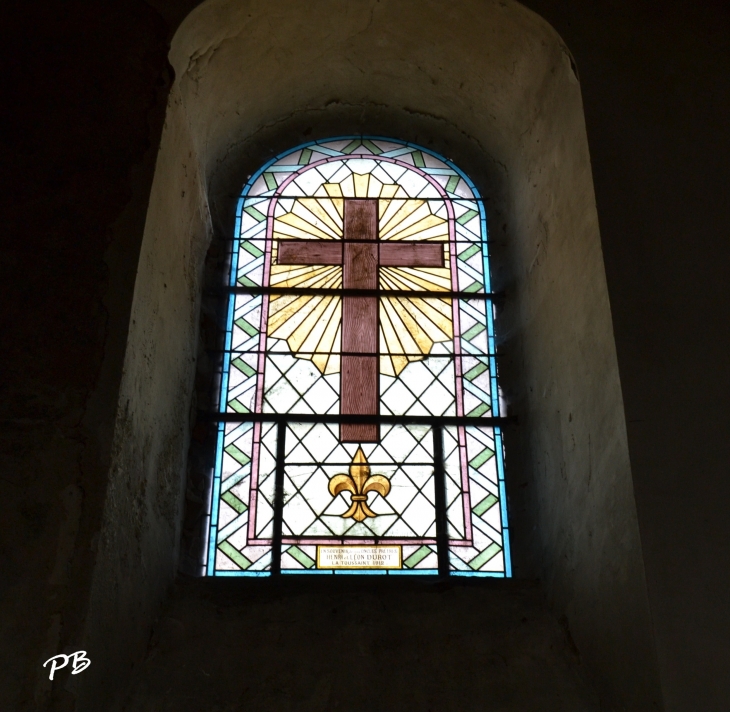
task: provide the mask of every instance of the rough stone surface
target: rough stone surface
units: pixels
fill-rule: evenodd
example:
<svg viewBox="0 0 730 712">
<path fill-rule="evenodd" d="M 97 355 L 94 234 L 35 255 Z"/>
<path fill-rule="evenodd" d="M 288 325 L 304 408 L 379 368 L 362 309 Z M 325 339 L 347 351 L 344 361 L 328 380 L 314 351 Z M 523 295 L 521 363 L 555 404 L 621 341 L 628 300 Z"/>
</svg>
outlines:
<svg viewBox="0 0 730 712">
<path fill-rule="evenodd" d="M 180 493 L 168 491 L 170 473 L 182 488 L 188 404 L 170 399 L 170 408 L 183 408 L 168 419 L 137 389 L 146 417 L 117 408 L 137 270 L 172 76 L 167 60 L 170 42 L 195 0 L 109 0 L 99 5 L 77 0 L 9 0 L 4 6 L 0 210 L 4 218 L 0 257 L 0 562 L 0 699 L 7 710 L 104 709 L 142 659 L 151 623 L 172 573 L 178 518 L 172 527 L 163 512 L 180 511 Z M 655 3 L 644 0 L 529 0 L 525 4 L 554 26 L 570 48 L 579 68 L 628 433 L 628 444 L 663 702 L 668 712 L 725 712 L 730 704 L 729 524 L 727 463 L 730 458 L 727 277 L 730 219 L 723 190 L 730 182 L 730 134 L 725 130 L 730 102 L 730 9 L 725 1 Z M 490 118 L 473 100 L 475 83 L 486 97 L 496 92 L 472 66 L 474 57 L 490 63 L 499 38 L 484 32 L 472 13 L 471 45 L 458 37 L 440 55 L 418 12 L 398 40 L 412 75 L 396 74 L 385 61 L 372 79 L 398 85 L 402 118 L 372 108 L 357 116 L 406 137 L 439 137 L 441 151 L 461 146 L 454 159 L 498 195 L 504 210 L 490 210 L 492 237 L 504 235 L 502 283 L 510 288 L 521 253 L 507 253 L 518 231 L 505 198 L 529 192 L 483 161 L 487 153 L 499 159 L 498 148 L 476 149 L 460 131 Z M 561 383 L 520 360 L 529 343 L 506 327 L 503 332 L 517 363 L 508 364 L 513 409 L 522 409 L 520 427 L 551 416 L 567 447 L 541 460 L 544 474 L 509 481 L 519 565 L 531 571 L 559 570 L 548 559 L 562 556 L 562 571 L 583 566 L 574 544 L 598 537 L 595 553 L 610 553 L 603 529 L 562 530 L 561 511 L 579 493 L 589 521 L 596 493 L 576 469 L 570 444 L 573 436 L 595 484 L 593 433 L 571 408 L 577 372 Z M 330 51 L 343 57 L 339 71 L 312 71 L 305 81 L 311 86 L 358 84 L 362 51 L 383 39 L 367 33 L 369 18 L 400 3 L 355 1 L 337 5 L 332 17 L 351 34 Z M 597 613 L 595 634 L 579 637 L 574 603 L 598 589 L 609 607 L 617 588 L 597 580 L 567 588 L 548 574 L 544 584 L 565 607 L 585 668 L 594 646 L 616 648 L 614 618 Z M 445 96 L 467 119 L 455 126 L 419 114 L 411 100 L 430 85 L 437 92 L 445 77 L 424 70 L 423 55 L 459 69 L 465 93 Z M 539 212 L 528 210 L 519 224 L 535 228 L 525 285 L 535 291 L 563 288 L 555 254 L 570 247 L 564 234 L 538 239 Z M 253 168 L 274 149 L 313 135 L 305 114 L 298 127 L 276 116 L 242 148 L 240 171 Z M 267 3 L 273 16 L 260 27 L 252 70 L 275 80 L 289 54 L 278 38 L 286 3 Z M 57 651 L 72 652 L 86 645 L 85 630 L 102 650 L 86 673 L 49 684 L 40 664 Z M 545 449 L 544 435 L 512 433 L 529 463 Z M 195 311 L 195 303 L 149 290 L 143 303 Z M 598 468 L 627 470 L 611 453 L 623 436 L 613 425 L 603 434 L 611 462 L 595 461 Z M 180 241 L 200 253 L 207 238 L 202 215 Z M 522 298 L 504 303 L 504 327 L 532 314 Z M 217 230 L 228 229 L 225 190 L 216 189 L 212 209 Z M 528 545 L 533 524 L 558 544 L 542 554 Z M 441 3 L 440 28 L 462 9 L 490 4 Z M 164 329 L 159 326 L 136 336 L 148 357 Z M 632 506 L 625 488 L 612 499 L 601 499 L 619 514 Z M 124 387 L 133 390 L 155 371 L 138 364 Z M 181 357 L 173 366 L 169 384 L 192 382 Z M 652 657 L 638 653 L 637 674 L 652 676 Z M 544 408 L 527 400 L 530 385 L 546 392 Z M 638 575 L 637 570 L 617 568 L 618 589 Z M 204 140 L 195 146 L 207 161 L 221 158 Z M 135 447 L 119 445 L 125 422 L 136 439 Z M 341 129 L 348 117 L 318 124 L 323 132 Z M 116 538 L 102 537 L 102 521 L 117 523 Z M 198 69 L 216 58 L 203 50 L 191 65 Z M 570 306 L 570 294 L 558 293 L 550 308 Z M 190 255 L 170 263 L 194 272 Z M 179 320 L 188 336 L 198 326 L 186 316 Z M 236 184 L 231 166 L 217 185 Z M 106 508 L 111 491 L 117 492 L 120 509 Z M 510 82 L 526 81 L 517 62 Z M 241 2 L 259 15 L 264 3 Z M 283 87 L 283 96 L 297 97 L 294 84 Z M 97 667 L 105 673 L 86 683 L 84 679 Z M 525 153 L 538 136 L 527 134 Z"/>
<path fill-rule="evenodd" d="M 358 582 L 307 577 L 307 581 L 204 581 L 179 583 L 156 625 L 147 656 L 135 680 L 123 712 L 234 712 L 246 710 L 281 712 L 395 710 L 401 709 L 463 712 L 519 710 L 523 712 L 600 712 L 598 697 L 584 679 L 580 662 L 568 629 L 555 622 L 536 584 L 453 581 L 447 584 L 396 580 Z"/>
<path fill-rule="evenodd" d="M 2 707 L 9 710 L 72 709 L 74 696 L 61 685 L 52 686 L 41 664 L 54 653 L 77 651 L 87 607 L 106 492 L 119 385 L 135 274 L 169 84 L 165 24 L 157 12 L 143 2 L 111 2 L 102 7 L 73 1 L 66 3 L 9 2 L 4 8 L 8 41 L 2 46 L 3 63 L 10 68 L 2 83 L 10 111 L 3 112 L 0 145 L 1 211 L 4 225 L 0 257 L 0 333 L 3 339 L 0 360 L 0 598 L 0 683 Z"/>
<path fill-rule="evenodd" d="M 567 615 L 574 638 L 608 705 L 648 710 L 661 704 L 631 476 L 625 423 L 578 80 L 569 51 L 541 19 L 515 3 L 465 2 L 445 8 L 440 2 L 352 3 L 338 14 L 329 3 L 269 7 L 211 0 L 189 15 L 173 39 L 171 53 L 180 98 L 167 116 L 184 116 L 201 172 L 207 176 L 213 225 L 220 235 L 230 235 L 237 195 L 246 177 L 272 154 L 310 138 L 364 132 L 412 140 L 446 154 L 471 175 L 486 198 L 495 251 L 495 287 L 511 293 L 496 326 L 503 336 L 505 384 L 520 425 L 509 433 L 511 483 L 528 482 L 528 489 L 508 488 L 515 519 L 513 539 L 516 575 L 541 578 L 559 615 Z"/>
</svg>

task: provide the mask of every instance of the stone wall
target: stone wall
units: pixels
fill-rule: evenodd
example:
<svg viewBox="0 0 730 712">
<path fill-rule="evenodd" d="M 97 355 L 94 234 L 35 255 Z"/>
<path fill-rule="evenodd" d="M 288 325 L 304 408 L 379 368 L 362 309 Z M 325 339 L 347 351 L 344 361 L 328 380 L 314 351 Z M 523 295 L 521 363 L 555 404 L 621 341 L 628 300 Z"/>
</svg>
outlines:
<svg viewBox="0 0 730 712">
<path fill-rule="evenodd" d="M 527 712 L 598 712 L 603 709 L 598 695 L 589 682 L 569 632 L 550 612 L 538 586 L 530 582 L 474 582 L 462 578 L 443 583 L 427 582 L 409 577 L 371 577 L 363 583 L 348 576 L 327 577 L 309 576 L 303 581 L 287 576 L 278 581 L 185 580 L 178 582 L 155 627 L 147 657 L 137 671 L 123 712 L 195 712 L 203 710 L 255 710 L 259 712 L 318 712 L 322 710 L 437 710 L 441 712 L 476 712 L 487 709 Z"/>
<path fill-rule="evenodd" d="M 149 341 L 133 374 L 122 374 L 140 254 L 172 73 L 166 59 L 170 40 L 194 4 L 177 0 L 41 3 L 9 2 L 3 51 L 6 107 L 1 137 L 5 234 L 1 248 L 2 386 L 0 448 L 2 528 L 2 695 L 9 709 L 70 708 L 87 694 L 85 708 L 104 709 L 103 696 L 139 662 L 152 618 L 171 575 L 182 492 L 168 492 L 169 478 L 185 457 L 188 413 L 181 402 L 154 449 L 142 447 L 163 416 L 125 420 L 123 393 L 135 388 L 152 417 L 156 407 L 142 377 L 163 365 L 143 362 L 158 338 Z M 730 145 L 725 125 L 728 106 L 729 12 L 726 4 L 676 2 L 657 9 L 653 3 L 532 0 L 526 4 L 554 26 L 575 55 L 585 110 L 623 398 L 627 414 L 628 444 L 662 693 L 667 710 L 723 710 L 727 708 L 730 623 L 726 606 L 728 545 L 727 490 L 727 301 L 722 290 L 727 272 L 729 221 L 721 188 L 728 183 Z M 81 648 L 84 632 L 108 639 L 103 644 L 117 655 L 94 684 L 62 674 L 51 688 L 40 666 L 53 653 Z M 548 481 L 569 495 L 575 476 L 569 451 L 545 462 L 545 469 L 566 478 L 512 481 L 513 516 L 524 532 L 533 518 L 544 528 L 545 501 Z M 183 241 L 190 248 L 176 263 L 196 279 L 193 263 L 209 236 L 204 210 Z M 394 3 L 354 3 L 337 9 L 336 22 L 368 32 L 366 16 Z M 166 296 L 163 288 L 144 295 L 147 304 L 196 306 L 184 289 Z M 569 396 L 555 389 L 563 401 L 553 427 L 568 443 L 573 434 Z M 182 350 L 173 358 L 171 380 L 182 388 L 193 383 Z M 564 571 L 578 565 L 570 538 L 555 531 Z M 109 504 L 115 483 L 129 482 L 122 515 L 115 520 Z M 117 522 L 127 544 L 118 547 L 102 534 L 102 517 Z M 172 335 L 157 321 L 154 333 L 184 343 L 198 324 L 183 318 L 184 332 Z M 119 449 L 120 426 L 128 422 L 141 449 Z M 535 276 L 550 256 L 552 234 L 541 248 L 535 240 Z M 584 655 L 614 631 L 603 619 L 604 632 L 577 644 Z M 162 567 L 144 571 L 139 547 L 168 562 Z M 532 572 L 549 561 L 526 548 L 522 562 Z M 266 140 L 248 142 L 248 166 L 262 158 Z M 557 601 L 567 598 L 561 579 L 545 578 Z M 583 462 L 592 456 L 584 430 L 578 431 Z M 459 146 L 458 131 L 430 129 Z M 131 638 L 113 635 L 115 620 L 130 629 Z M 631 505 L 624 488 L 615 505 L 624 513 Z M 514 406 L 523 402 L 522 380 L 515 380 Z M 417 51 L 423 35 L 414 34 L 403 49 Z M 483 33 L 478 39 L 485 54 L 496 40 Z M 535 455 L 544 444 L 529 438 L 524 446 Z M 549 396 L 553 383 L 546 373 L 540 382 Z M 621 436 L 610 430 L 600 435 L 615 444 Z M 493 166 L 482 179 L 486 185 L 500 170 Z M 260 59 L 281 60 L 284 47 Z M 139 625 L 129 624 L 130 609 L 137 610 Z M 120 461 L 135 475 L 124 481 Z M 422 78 L 438 88 L 438 73 Z M 122 531 L 142 521 L 145 531 Z M 195 67 L 212 60 L 202 53 Z M 241 6 L 261 12 L 256 2 Z M 163 524 L 172 509 L 174 524 Z M 611 554 L 600 541 L 595 550 Z M 637 674 L 653 669 L 649 660 Z M 517 196 L 518 186 L 502 183 Z"/>
</svg>

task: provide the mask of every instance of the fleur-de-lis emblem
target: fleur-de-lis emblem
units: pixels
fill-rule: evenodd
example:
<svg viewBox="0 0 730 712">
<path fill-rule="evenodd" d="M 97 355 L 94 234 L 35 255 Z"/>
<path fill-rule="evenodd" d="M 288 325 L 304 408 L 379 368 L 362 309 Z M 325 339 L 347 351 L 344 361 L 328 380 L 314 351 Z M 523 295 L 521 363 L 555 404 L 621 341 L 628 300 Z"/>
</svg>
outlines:
<svg viewBox="0 0 730 712">
<path fill-rule="evenodd" d="M 371 475 L 369 466 L 363 450 L 359 447 L 349 468 L 349 474 L 338 474 L 332 477 L 329 482 L 329 490 L 333 498 L 343 491 L 349 491 L 351 495 L 351 506 L 341 517 L 346 518 L 352 518 L 361 523 L 365 518 L 378 516 L 367 506 L 367 492 L 376 491 L 384 498 L 390 492 L 390 482 L 384 477 L 380 475 Z"/>
</svg>

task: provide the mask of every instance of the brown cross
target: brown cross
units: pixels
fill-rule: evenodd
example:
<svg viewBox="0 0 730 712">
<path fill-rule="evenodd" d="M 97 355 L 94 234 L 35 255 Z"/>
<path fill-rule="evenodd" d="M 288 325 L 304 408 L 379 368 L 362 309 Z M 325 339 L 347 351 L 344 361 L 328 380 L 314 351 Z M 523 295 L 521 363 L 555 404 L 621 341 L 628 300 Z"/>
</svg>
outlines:
<svg viewBox="0 0 730 712">
<path fill-rule="evenodd" d="M 345 199 L 344 204 L 344 235 L 342 241 L 315 240 L 280 240 L 278 248 L 278 263 L 284 265 L 343 265 L 342 288 L 350 290 L 378 290 L 378 267 L 443 267 L 443 244 L 410 241 L 406 242 L 380 241 L 378 233 L 378 199 Z M 373 294 L 365 296 L 343 296 L 342 301 L 341 389 L 340 411 L 341 415 L 377 415 L 379 411 L 378 364 L 379 317 L 378 296 Z M 379 427 L 375 424 L 342 423 L 340 427 L 340 441 L 345 442 L 379 442 Z"/>
</svg>

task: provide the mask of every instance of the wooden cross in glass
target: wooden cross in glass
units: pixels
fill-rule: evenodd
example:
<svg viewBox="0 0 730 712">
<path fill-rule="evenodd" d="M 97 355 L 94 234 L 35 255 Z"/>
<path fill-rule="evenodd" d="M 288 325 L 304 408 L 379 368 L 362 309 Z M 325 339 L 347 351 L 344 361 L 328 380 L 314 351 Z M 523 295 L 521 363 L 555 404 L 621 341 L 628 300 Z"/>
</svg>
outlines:
<svg viewBox="0 0 730 712">
<path fill-rule="evenodd" d="M 379 301 L 378 288 L 380 267 L 443 267 L 443 244 L 413 241 L 380 241 L 378 231 L 378 199 L 344 199 L 344 231 L 342 240 L 279 240 L 277 262 L 282 265 L 341 265 L 343 269 L 342 288 L 346 290 L 366 290 L 364 295 L 346 295 L 342 297 L 342 321 L 340 414 L 345 415 L 379 415 L 379 389 L 378 376 L 379 354 Z M 343 442 L 379 442 L 379 425 L 366 423 L 341 423 L 339 439 Z"/>
</svg>

